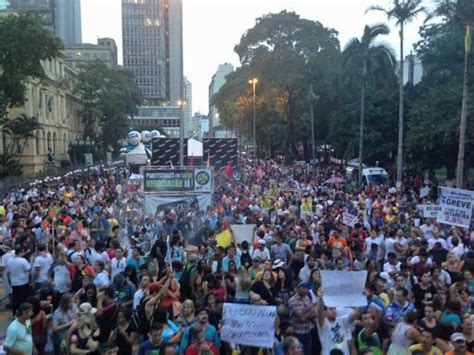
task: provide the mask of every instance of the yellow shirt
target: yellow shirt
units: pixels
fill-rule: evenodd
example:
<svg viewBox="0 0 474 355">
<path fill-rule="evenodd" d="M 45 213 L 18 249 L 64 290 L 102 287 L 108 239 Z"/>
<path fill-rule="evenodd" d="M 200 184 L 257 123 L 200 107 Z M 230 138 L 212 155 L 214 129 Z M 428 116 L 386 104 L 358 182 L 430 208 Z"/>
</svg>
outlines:
<svg viewBox="0 0 474 355">
<path fill-rule="evenodd" d="M 420 342 L 419 344 L 416 344 L 409 347 L 409 354 L 411 354 L 416 351 L 423 351 L 423 346 Z M 424 354 L 431 355 L 442 355 L 443 353 L 440 349 L 434 346 L 432 346 L 430 351 L 426 353 L 425 351 Z"/>
</svg>

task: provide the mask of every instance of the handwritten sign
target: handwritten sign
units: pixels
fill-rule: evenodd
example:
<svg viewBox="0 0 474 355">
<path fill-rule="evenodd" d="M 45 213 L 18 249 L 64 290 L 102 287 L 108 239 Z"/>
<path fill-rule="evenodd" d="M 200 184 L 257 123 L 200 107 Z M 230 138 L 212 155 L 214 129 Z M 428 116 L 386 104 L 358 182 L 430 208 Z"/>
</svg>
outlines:
<svg viewBox="0 0 474 355">
<path fill-rule="evenodd" d="M 236 224 L 231 226 L 232 231 L 235 243 L 240 244 L 244 241 L 247 241 L 250 245 L 253 243 L 254 229 L 256 225 L 254 224 L 246 224 L 238 225 Z"/>
<path fill-rule="evenodd" d="M 421 214 L 423 218 L 437 218 L 438 214 L 442 209 L 441 206 L 437 205 L 417 205 L 417 208 L 418 210 Z"/>
<path fill-rule="evenodd" d="M 343 223 L 348 226 L 353 227 L 354 227 L 355 224 L 357 219 L 357 216 L 351 214 L 347 212 L 343 212 L 342 216 L 343 218 Z"/>
<path fill-rule="evenodd" d="M 364 289 L 367 277 L 367 271 L 321 271 L 321 279 L 324 292 L 324 297 L 323 297 L 325 305 L 331 307 L 337 307 L 341 306 L 346 307 L 362 307 L 367 305 L 367 299 L 364 293 Z"/>
<path fill-rule="evenodd" d="M 268 348 L 273 348 L 274 342 L 275 324 L 277 312 L 275 306 L 265 306 L 238 304 L 228 303 L 224 303 L 223 312 L 223 323 L 221 333 L 221 339 L 232 344 L 237 344 L 255 347 Z"/>
<path fill-rule="evenodd" d="M 461 227 L 468 228 L 470 227 L 472 212 L 474 201 L 474 191 L 460 189 L 441 187 L 440 205 L 441 209 L 437 216 L 437 222 Z"/>
</svg>

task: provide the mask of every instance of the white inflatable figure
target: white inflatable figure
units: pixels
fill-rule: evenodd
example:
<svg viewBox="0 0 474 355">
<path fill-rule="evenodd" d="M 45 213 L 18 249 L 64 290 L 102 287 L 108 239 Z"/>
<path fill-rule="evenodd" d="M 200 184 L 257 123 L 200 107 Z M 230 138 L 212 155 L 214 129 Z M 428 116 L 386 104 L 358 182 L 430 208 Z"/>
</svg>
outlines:
<svg viewBox="0 0 474 355">
<path fill-rule="evenodd" d="M 133 146 L 137 146 L 141 141 L 142 138 L 140 133 L 137 131 L 132 131 L 128 133 L 128 143 Z"/>
<path fill-rule="evenodd" d="M 145 143 L 145 144 L 150 142 L 152 138 L 152 135 L 150 131 L 146 130 L 145 130 L 141 132 L 142 142 Z"/>
<path fill-rule="evenodd" d="M 151 138 L 159 138 L 161 135 L 159 131 L 157 130 L 152 130 L 151 133 Z"/>
</svg>

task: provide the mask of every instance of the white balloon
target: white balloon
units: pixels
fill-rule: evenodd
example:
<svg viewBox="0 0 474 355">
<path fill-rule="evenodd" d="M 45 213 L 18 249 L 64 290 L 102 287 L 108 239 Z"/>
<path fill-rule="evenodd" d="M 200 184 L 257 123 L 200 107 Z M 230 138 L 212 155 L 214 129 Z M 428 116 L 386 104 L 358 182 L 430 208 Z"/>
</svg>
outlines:
<svg viewBox="0 0 474 355">
<path fill-rule="evenodd" d="M 141 135 L 143 143 L 148 143 L 152 138 L 151 132 L 147 130 L 145 130 L 141 132 Z"/>
<path fill-rule="evenodd" d="M 160 137 L 161 134 L 160 133 L 158 130 L 152 130 L 151 132 L 151 136 L 152 138 L 156 138 Z"/>
<path fill-rule="evenodd" d="M 141 140 L 141 134 L 137 131 L 132 131 L 128 133 L 128 143 L 131 145 L 135 146 L 139 144 Z"/>
</svg>

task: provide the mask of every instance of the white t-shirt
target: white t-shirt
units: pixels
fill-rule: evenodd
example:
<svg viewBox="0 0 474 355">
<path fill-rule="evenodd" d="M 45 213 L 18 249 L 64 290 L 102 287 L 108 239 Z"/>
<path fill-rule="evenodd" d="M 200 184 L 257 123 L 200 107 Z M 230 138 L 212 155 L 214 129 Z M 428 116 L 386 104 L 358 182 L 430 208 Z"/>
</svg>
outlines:
<svg viewBox="0 0 474 355">
<path fill-rule="evenodd" d="M 33 341 L 31 331 L 31 320 L 27 320 L 25 325 L 21 324 L 16 318 L 9 326 L 7 330 L 6 337 L 4 344 L 6 346 L 13 348 L 26 354 L 33 354 Z"/>
<path fill-rule="evenodd" d="M 36 268 L 40 268 L 39 274 L 37 280 L 36 278 L 35 282 L 42 283 L 47 282 L 48 278 L 48 273 L 53 263 L 53 259 L 49 252 L 43 255 L 38 255 L 35 259 L 33 265 L 33 272 L 35 272 Z"/>
<path fill-rule="evenodd" d="M 432 238 L 428 240 L 428 249 L 430 250 L 434 248 L 435 244 L 439 242 L 441 245 L 443 249 L 448 250 L 447 244 L 445 239 L 440 238 L 436 239 L 434 238 Z"/>
<path fill-rule="evenodd" d="M 394 249 L 395 239 L 393 238 L 387 238 L 384 245 L 386 256 L 389 253 L 395 253 L 395 247 Z"/>
<path fill-rule="evenodd" d="M 105 270 L 97 274 L 94 280 L 94 285 L 98 288 L 105 288 L 109 286 L 110 284 L 110 280 L 106 271 Z"/>
<path fill-rule="evenodd" d="M 125 271 L 126 265 L 126 259 L 124 258 L 120 259 L 122 260 L 117 260 L 117 258 L 113 258 L 111 261 L 110 265 L 111 267 L 111 277 L 112 279 L 118 274 L 124 271 Z"/>
<path fill-rule="evenodd" d="M 54 274 L 54 289 L 60 293 L 65 293 L 70 291 L 71 281 L 71 277 L 70 272 L 67 266 L 65 265 L 58 265 L 53 268 Z"/>
<path fill-rule="evenodd" d="M 97 261 L 101 261 L 105 263 L 104 264 L 106 267 L 107 265 L 108 260 L 105 259 L 103 255 L 98 253 L 96 250 L 92 249 L 90 252 L 90 254 L 88 257 L 89 262 L 92 267 L 95 267 Z"/>
<path fill-rule="evenodd" d="M 1 257 L 0 266 L 4 267 L 5 268 L 8 263 L 15 255 L 15 254 L 14 250 L 12 250 L 6 253 Z"/>
<path fill-rule="evenodd" d="M 11 286 L 21 286 L 25 285 L 29 283 L 29 271 L 31 270 L 31 266 L 25 258 L 21 257 L 15 257 L 10 260 L 6 266 L 6 269 L 10 276 Z"/>
<path fill-rule="evenodd" d="M 325 319 L 322 327 L 320 327 L 319 322 L 317 322 L 318 330 L 322 348 L 321 355 L 329 355 L 332 349 L 336 348 L 342 351 L 346 355 L 350 355 L 350 350 L 349 350 L 347 334 L 351 333 L 350 332 L 350 326 L 349 315 L 345 315 L 343 316 L 337 317 L 335 321 L 331 321 L 327 319 Z"/>
<path fill-rule="evenodd" d="M 144 293 L 142 289 L 140 287 L 135 293 L 133 299 L 133 308 L 131 308 L 135 311 L 137 309 L 141 302 L 144 296 Z"/>
<path fill-rule="evenodd" d="M 430 224 L 432 225 L 423 224 L 420 228 L 425 238 L 425 239 L 429 239 L 433 237 L 433 232 L 435 228 L 434 225 Z"/>
</svg>

